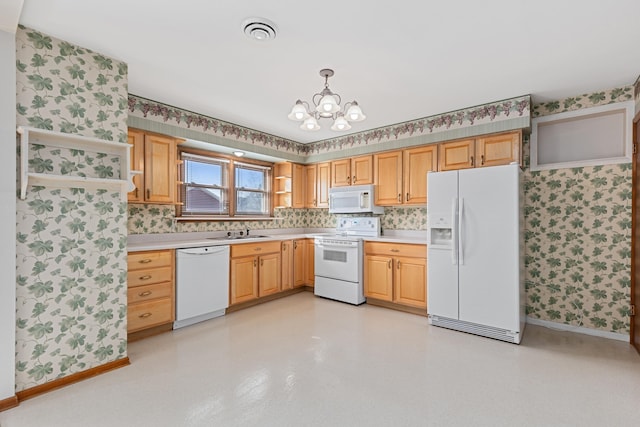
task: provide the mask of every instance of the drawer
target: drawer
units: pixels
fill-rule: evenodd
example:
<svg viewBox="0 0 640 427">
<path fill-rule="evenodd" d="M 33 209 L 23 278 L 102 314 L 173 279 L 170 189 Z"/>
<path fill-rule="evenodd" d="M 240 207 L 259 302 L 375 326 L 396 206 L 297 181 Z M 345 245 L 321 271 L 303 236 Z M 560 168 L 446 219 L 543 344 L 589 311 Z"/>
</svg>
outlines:
<svg viewBox="0 0 640 427">
<path fill-rule="evenodd" d="M 169 297 L 173 297 L 173 288 L 171 282 L 164 282 L 156 284 L 138 286 L 128 289 L 128 304 L 133 304 L 144 301 L 160 298 Z"/>
<path fill-rule="evenodd" d="M 426 258 L 427 254 L 427 250 L 426 245 L 412 244 L 402 244 L 378 242 L 365 242 L 365 254 L 374 254 L 396 256 Z"/>
<path fill-rule="evenodd" d="M 241 244 L 237 244 L 231 245 L 231 258 L 266 254 L 269 253 L 280 252 L 281 248 L 281 241 L 268 241 L 270 242 L 257 243 Z"/>
<path fill-rule="evenodd" d="M 169 282 L 173 281 L 173 272 L 171 267 L 162 267 L 160 268 L 155 268 L 131 271 L 128 272 L 128 287 L 133 287 L 169 281 Z"/>
<path fill-rule="evenodd" d="M 151 327 L 167 323 L 173 321 L 172 310 L 172 298 L 163 298 L 151 301 L 133 304 L 128 305 L 128 322 L 127 331 L 132 332 Z"/>
<path fill-rule="evenodd" d="M 164 251 L 134 252 L 128 254 L 128 270 L 148 269 L 150 268 L 172 266 L 173 254 L 173 250 L 166 250 Z"/>
</svg>

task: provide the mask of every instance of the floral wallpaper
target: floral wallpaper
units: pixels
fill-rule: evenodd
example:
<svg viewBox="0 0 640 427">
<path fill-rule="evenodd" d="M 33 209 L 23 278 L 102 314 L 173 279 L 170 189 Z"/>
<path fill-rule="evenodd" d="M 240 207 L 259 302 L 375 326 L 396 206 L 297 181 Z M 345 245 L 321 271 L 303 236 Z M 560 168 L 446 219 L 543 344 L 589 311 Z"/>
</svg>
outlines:
<svg viewBox="0 0 640 427">
<path fill-rule="evenodd" d="M 275 210 L 274 214 L 275 220 L 263 221 L 204 221 L 200 222 L 192 221 L 187 222 L 175 221 L 175 210 L 173 205 L 141 204 L 130 204 L 128 210 L 128 228 L 129 234 L 146 234 L 188 232 L 225 231 L 243 230 L 248 228 L 252 230 L 288 228 L 335 228 L 337 224 L 337 216 L 329 213 L 327 209 L 298 209 L 288 208 Z M 385 211 L 381 218 L 381 224 L 384 230 L 426 230 L 426 207 L 385 207 Z"/>
<path fill-rule="evenodd" d="M 527 303 L 527 315 L 539 319 L 612 332 L 628 334 L 630 326 L 630 279 L 632 166 L 627 164 L 538 171 L 525 170 L 525 252 Z M 632 98 L 632 87 L 628 86 L 578 96 L 533 106 L 534 115 L 538 116 L 628 100 Z M 528 165 L 529 144 L 524 141 L 525 164 Z"/>
<path fill-rule="evenodd" d="M 29 186 L 25 200 L 17 199 L 16 272 L 17 313 L 16 344 L 16 390 L 21 391 L 67 375 L 83 371 L 126 356 L 126 276 L 127 210 L 121 194 L 115 190 Z M 21 26 L 16 33 L 17 62 L 17 124 L 122 142 L 127 142 L 127 68 L 126 64 Z M 40 173 L 118 178 L 120 159 L 100 153 L 51 147 L 39 143 L 31 146 L 29 169 Z"/>
</svg>

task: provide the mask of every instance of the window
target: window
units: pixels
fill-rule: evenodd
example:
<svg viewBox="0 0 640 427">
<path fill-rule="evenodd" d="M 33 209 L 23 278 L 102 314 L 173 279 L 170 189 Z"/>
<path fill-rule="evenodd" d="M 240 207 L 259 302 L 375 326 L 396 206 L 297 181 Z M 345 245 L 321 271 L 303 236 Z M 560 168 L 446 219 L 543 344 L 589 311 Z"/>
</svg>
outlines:
<svg viewBox="0 0 640 427">
<path fill-rule="evenodd" d="M 254 165 L 242 163 L 235 163 L 235 168 L 236 214 L 241 215 L 262 215 L 269 212 L 269 172 L 270 168 Z"/>
<path fill-rule="evenodd" d="M 183 188 L 181 194 L 182 207 L 180 215 L 184 217 L 193 216 L 218 216 L 222 217 L 241 216 L 269 216 L 271 212 L 270 186 L 271 178 L 271 165 L 246 162 L 236 162 L 232 159 L 213 153 L 197 153 L 186 151 L 181 151 L 181 158 L 183 162 L 182 173 Z"/>
</svg>

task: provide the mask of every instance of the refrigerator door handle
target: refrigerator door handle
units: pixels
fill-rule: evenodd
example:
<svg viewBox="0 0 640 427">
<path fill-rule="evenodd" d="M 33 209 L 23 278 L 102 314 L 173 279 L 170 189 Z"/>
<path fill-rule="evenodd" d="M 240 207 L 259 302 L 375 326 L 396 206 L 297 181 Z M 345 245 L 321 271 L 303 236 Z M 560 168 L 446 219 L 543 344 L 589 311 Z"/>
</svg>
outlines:
<svg viewBox="0 0 640 427">
<path fill-rule="evenodd" d="M 458 237 L 458 251 L 459 265 L 464 265 L 464 250 L 463 229 L 463 225 L 464 203 L 464 199 L 460 197 L 459 201 L 458 224 L 458 231 L 457 229 Z"/>
<path fill-rule="evenodd" d="M 458 236 L 457 227 L 458 200 L 457 198 L 452 198 L 452 212 L 451 223 L 452 227 L 451 246 L 451 257 L 453 266 L 458 264 L 457 243 L 457 234 Z"/>
</svg>

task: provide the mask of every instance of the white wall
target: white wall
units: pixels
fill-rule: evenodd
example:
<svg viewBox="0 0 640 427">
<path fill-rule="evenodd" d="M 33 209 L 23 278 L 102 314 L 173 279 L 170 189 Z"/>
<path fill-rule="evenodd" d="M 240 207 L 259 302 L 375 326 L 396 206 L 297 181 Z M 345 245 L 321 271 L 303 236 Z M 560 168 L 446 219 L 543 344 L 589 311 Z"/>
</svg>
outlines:
<svg viewBox="0 0 640 427">
<path fill-rule="evenodd" d="M 16 52 L 15 33 L 0 31 L 0 141 L 3 153 L 0 157 L 0 282 L 0 400 L 15 396 L 15 312 L 16 290 L 15 269 L 16 247 L 15 239 L 16 231 L 16 159 L 14 155 L 16 151 L 16 112 L 15 108 L 16 98 Z"/>
</svg>

